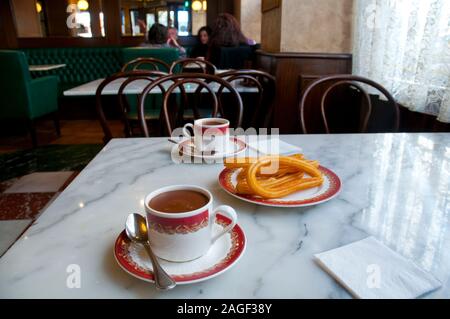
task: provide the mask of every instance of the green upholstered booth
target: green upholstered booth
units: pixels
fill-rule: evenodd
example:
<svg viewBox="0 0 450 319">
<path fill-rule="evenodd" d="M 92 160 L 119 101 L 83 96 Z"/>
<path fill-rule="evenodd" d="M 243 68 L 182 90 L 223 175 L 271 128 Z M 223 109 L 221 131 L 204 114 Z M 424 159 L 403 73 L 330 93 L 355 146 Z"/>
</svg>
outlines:
<svg viewBox="0 0 450 319">
<path fill-rule="evenodd" d="M 157 48 L 159 49 L 140 47 L 125 48 L 117 47 L 101 47 L 99 48 L 50 48 L 24 49 L 22 50 L 26 55 L 29 65 L 58 64 L 66 64 L 65 68 L 44 72 L 33 72 L 32 76 L 37 77 L 48 75 L 55 75 L 59 77 L 61 90 L 66 90 L 100 78 L 105 78 L 119 71 L 124 64 L 137 58 L 142 57 L 151 57 L 163 60 L 170 65 L 179 58 L 178 50 L 169 48 Z"/>
<path fill-rule="evenodd" d="M 34 126 L 34 120 L 48 114 L 54 113 L 57 132 L 59 135 L 59 128 L 58 121 L 56 116 L 58 108 L 58 78 L 54 76 L 49 76 L 33 79 L 30 74 L 26 57 L 23 52 L 17 51 L 0 50 L 0 117 L 1 121 L 20 120 L 27 124 L 32 136 L 33 146 L 37 144 Z"/>
<path fill-rule="evenodd" d="M 219 69 L 242 69 L 246 68 L 246 63 L 252 60 L 253 50 L 251 46 L 242 45 L 237 47 L 224 47 L 218 48 L 212 51 L 211 56 L 211 62 Z"/>
<path fill-rule="evenodd" d="M 67 67 L 47 72 L 33 72 L 33 76 L 39 77 L 45 75 L 55 75 L 59 77 L 62 91 L 97 79 L 107 77 L 119 71 L 123 63 L 122 48 L 116 47 L 105 47 L 101 48 L 51 48 L 23 49 L 27 57 L 29 65 L 56 64 L 66 64 Z"/>
<path fill-rule="evenodd" d="M 157 48 L 135 47 L 130 48 L 123 48 L 123 57 L 124 63 L 126 63 L 141 57 L 150 57 L 155 58 L 161 60 L 165 62 L 170 66 L 173 62 L 179 60 L 179 52 L 177 49 L 169 48 Z M 161 71 L 167 72 L 170 70 L 165 70 L 161 69 Z"/>
</svg>

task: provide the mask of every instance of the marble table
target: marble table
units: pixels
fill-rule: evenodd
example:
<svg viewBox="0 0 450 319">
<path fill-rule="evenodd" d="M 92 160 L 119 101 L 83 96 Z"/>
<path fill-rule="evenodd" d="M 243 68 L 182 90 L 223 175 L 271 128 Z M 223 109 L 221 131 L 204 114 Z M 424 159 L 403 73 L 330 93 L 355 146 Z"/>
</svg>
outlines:
<svg viewBox="0 0 450 319">
<path fill-rule="evenodd" d="M 300 146 L 308 157 L 316 159 L 339 174 L 343 182 L 343 191 L 336 199 L 318 206 L 299 209 L 278 209 L 262 207 L 243 202 L 228 195 L 218 186 L 217 177 L 223 165 L 179 164 L 172 163 L 169 153 L 172 146 L 164 139 L 113 139 L 0 260 L 0 298 L 198 298 L 351 298 L 348 293 L 314 263 L 313 254 L 329 250 L 373 235 L 399 253 L 433 274 L 443 283 L 444 287 L 424 297 L 429 298 L 450 298 L 450 134 L 369 134 L 365 135 L 339 135 L 281 136 L 283 141 Z M 249 239 L 245 255 L 233 269 L 210 281 L 188 286 L 180 286 L 169 292 L 158 292 L 152 284 L 140 281 L 126 274 L 115 262 L 112 251 L 115 239 L 122 230 L 128 212 L 143 212 L 143 198 L 149 192 L 162 186 L 182 183 L 191 183 L 207 187 L 215 196 L 215 205 L 226 204 L 235 207 L 239 215 L 239 221 Z M 68 289 L 66 285 L 69 265 L 79 265 L 81 272 L 81 288 Z"/>
<path fill-rule="evenodd" d="M 185 65 L 184 64 L 183 69 L 186 70 L 190 71 L 195 70 L 200 70 L 201 69 L 199 65 L 196 63 L 189 63 Z M 215 74 L 219 74 L 227 72 L 232 71 L 232 69 L 216 69 Z"/>
<path fill-rule="evenodd" d="M 98 79 L 65 91 L 64 92 L 64 96 L 95 96 L 98 87 L 104 79 Z M 149 81 L 143 80 L 138 80 L 131 83 L 125 88 L 124 93 L 127 94 L 140 94 L 149 83 Z M 113 81 L 103 89 L 102 95 L 116 95 L 118 92 L 120 87 L 125 80 L 124 78 Z M 237 81 L 231 83 L 237 91 L 241 93 L 257 93 L 258 89 L 255 87 L 244 86 Z M 187 93 L 194 93 L 198 86 L 195 84 L 184 84 Z M 219 83 L 211 83 L 210 86 L 216 93 L 219 89 Z M 158 86 L 149 93 L 154 94 L 162 93 Z M 171 83 L 165 82 L 163 86 L 165 90 L 170 87 Z M 224 93 L 229 90 L 224 89 Z M 179 92 L 178 89 L 174 92 Z"/>
<path fill-rule="evenodd" d="M 29 67 L 29 71 L 34 72 L 45 71 L 49 71 L 58 69 L 66 67 L 66 64 L 52 64 L 48 65 L 30 65 Z"/>
</svg>

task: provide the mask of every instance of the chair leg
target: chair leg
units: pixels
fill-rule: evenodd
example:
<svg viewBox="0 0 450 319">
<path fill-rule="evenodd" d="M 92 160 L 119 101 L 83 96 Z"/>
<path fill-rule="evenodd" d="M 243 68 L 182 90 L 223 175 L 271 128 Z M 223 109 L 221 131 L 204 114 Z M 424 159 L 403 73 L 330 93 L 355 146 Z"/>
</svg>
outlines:
<svg viewBox="0 0 450 319">
<path fill-rule="evenodd" d="M 56 132 L 58 137 L 61 137 L 60 123 L 59 119 L 59 115 L 58 111 L 57 111 L 53 113 L 53 119 Z"/>
<path fill-rule="evenodd" d="M 28 128 L 31 136 L 32 146 L 34 148 L 38 147 L 37 146 L 37 134 L 36 132 L 35 121 L 31 119 L 29 120 L 28 121 Z"/>
</svg>

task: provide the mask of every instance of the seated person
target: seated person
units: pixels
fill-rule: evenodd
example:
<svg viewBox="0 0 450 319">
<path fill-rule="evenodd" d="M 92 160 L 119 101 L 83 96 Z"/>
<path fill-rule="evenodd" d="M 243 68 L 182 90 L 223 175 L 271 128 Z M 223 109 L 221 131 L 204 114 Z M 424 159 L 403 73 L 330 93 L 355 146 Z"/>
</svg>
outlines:
<svg viewBox="0 0 450 319">
<path fill-rule="evenodd" d="M 163 24 L 155 23 L 148 32 L 148 37 L 146 42 L 140 45 L 144 47 L 155 48 L 177 48 L 180 54 L 180 58 L 186 58 L 186 50 L 178 44 L 176 40 L 169 38 L 168 30 Z"/>
<path fill-rule="evenodd" d="M 180 57 L 182 58 L 186 58 L 186 52 L 185 48 L 180 45 L 178 41 L 179 41 L 178 36 L 178 29 L 173 27 L 169 27 L 171 28 L 168 28 L 168 42 L 167 40 L 168 45 L 174 48 L 176 48 L 180 50 Z"/>
<path fill-rule="evenodd" d="M 200 28 L 198 32 L 197 39 L 197 43 L 194 47 L 192 51 L 191 57 L 194 58 L 206 58 L 208 54 L 208 51 L 209 47 L 208 46 L 209 38 L 211 34 L 212 30 L 207 26 L 203 26 L 205 27 Z"/>
<path fill-rule="evenodd" d="M 209 47 L 207 60 L 220 67 L 221 63 L 219 53 L 221 48 L 225 47 L 230 48 L 240 48 L 238 47 L 250 48 L 250 45 L 255 42 L 245 37 L 241 30 L 239 23 L 233 15 L 226 13 L 219 15 L 215 22 L 209 42 Z M 237 61 L 233 64 L 243 64 L 243 61 Z"/>
</svg>

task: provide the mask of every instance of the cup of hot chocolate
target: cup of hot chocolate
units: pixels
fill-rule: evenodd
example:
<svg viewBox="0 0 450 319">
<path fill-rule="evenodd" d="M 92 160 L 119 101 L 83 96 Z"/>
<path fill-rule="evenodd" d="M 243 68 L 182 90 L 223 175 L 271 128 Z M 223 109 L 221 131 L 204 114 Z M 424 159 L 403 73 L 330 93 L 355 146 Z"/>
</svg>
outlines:
<svg viewBox="0 0 450 319">
<path fill-rule="evenodd" d="M 220 118 L 208 118 L 196 120 L 193 125 L 190 123 L 185 125 L 183 129 L 183 133 L 185 137 L 192 138 L 191 134 L 187 128 L 191 128 L 194 133 L 194 141 L 195 149 L 199 152 L 205 153 L 210 152 L 214 152 L 223 154 L 228 152 L 230 143 L 230 130 L 229 132 L 230 123 L 228 120 Z"/>
<path fill-rule="evenodd" d="M 209 249 L 217 240 L 231 231 L 237 223 L 237 215 L 234 209 L 228 206 L 220 206 L 213 210 L 213 196 L 209 191 L 201 187 L 195 186 L 180 185 L 165 187 L 155 191 L 146 196 L 145 201 L 149 239 L 153 252 L 160 258 L 174 262 L 185 262 L 194 260 L 201 257 L 207 253 Z M 218 213 L 222 214 L 230 218 L 232 223 L 217 234 L 213 233 L 213 226 Z"/>
</svg>

